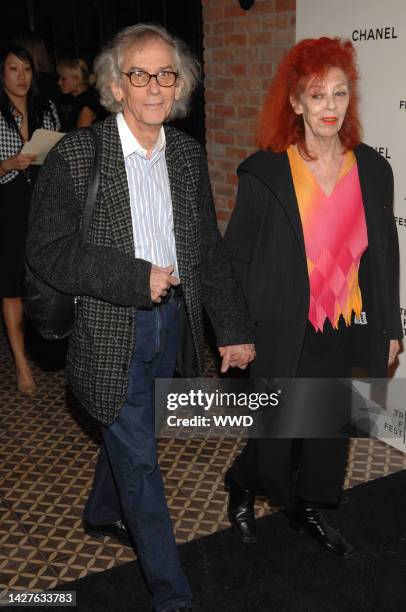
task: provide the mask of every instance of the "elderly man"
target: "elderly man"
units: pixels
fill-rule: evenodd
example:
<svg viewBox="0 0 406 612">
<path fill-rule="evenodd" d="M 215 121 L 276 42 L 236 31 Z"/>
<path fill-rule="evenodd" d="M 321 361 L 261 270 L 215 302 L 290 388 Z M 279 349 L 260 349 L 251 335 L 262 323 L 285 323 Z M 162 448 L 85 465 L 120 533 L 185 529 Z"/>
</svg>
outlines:
<svg viewBox="0 0 406 612">
<path fill-rule="evenodd" d="M 78 232 L 93 159 L 93 149 L 88 132 L 79 130 L 65 137 L 52 151 L 42 169 L 33 200 L 27 254 L 33 268 L 46 282 L 66 293 L 80 296 L 78 313 L 68 352 L 68 380 L 81 403 L 102 425 L 103 440 L 92 489 L 85 511 L 85 530 L 92 535 L 112 535 L 124 542 L 133 541 L 157 612 L 190 609 L 191 592 L 180 565 L 157 459 L 154 430 L 153 379 L 172 377 L 178 354 L 178 369 L 188 376 L 201 372 L 202 305 L 213 322 L 224 371 L 230 366 L 245 368 L 255 355 L 244 301 L 218 233 L 204 152 L 198 142 L 163 123 L 186 112 L 199 69 L 183 43 L 158 26 L 139 24 L 121 32 L 96 60 L 96 75 L 103 105 L 114 114 L 95 126 L 102 147 L 100 184 L 87 244 L 81 244 Z"/>
</svg>

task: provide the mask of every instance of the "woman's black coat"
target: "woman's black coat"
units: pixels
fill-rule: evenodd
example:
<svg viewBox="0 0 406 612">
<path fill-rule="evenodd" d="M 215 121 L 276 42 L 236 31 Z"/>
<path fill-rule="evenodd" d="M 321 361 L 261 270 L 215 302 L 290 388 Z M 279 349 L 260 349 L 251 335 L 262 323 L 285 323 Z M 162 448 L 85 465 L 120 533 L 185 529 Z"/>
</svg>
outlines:
<svg viewBox="0 0 406 612">
<path fill-rule="evenodd" d="M 287 154 L 259 151 L 243 162 L 237 171 L 240 179 L 236 205 L 225 236 L 226 243 L 242 282 L 256 330 L 256 343 L 257 357 L 252 367 L 252 377 L 295 377 L 309 311 L 310 292 L 302 226 Z M 393 175 L 389 163 L 372 148 L 361 143 L 355 149 L 363 198 L 368 237 L 368 248 L 361 260 L 359 278 L 367 324 L 354 324 L 354 365 L 368 369 L 371 377 L 386 377 L 389 340 L 402 338 L 399 297 L 399 255 L 397 231 L 393 215 Z"/>
</svg>

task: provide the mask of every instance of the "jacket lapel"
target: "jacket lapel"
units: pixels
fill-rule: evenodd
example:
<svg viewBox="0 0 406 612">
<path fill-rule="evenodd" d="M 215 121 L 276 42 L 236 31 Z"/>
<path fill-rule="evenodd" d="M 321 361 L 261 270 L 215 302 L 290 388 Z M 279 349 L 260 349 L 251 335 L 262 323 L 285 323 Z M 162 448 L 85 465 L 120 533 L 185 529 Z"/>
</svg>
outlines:
<svg viewBox="0 0 406 612">
<path fill-rule="evenodd" d="M 189 173 L 189 169 L 184 161 L 181 144 L 177 142 L 176 133 L 169 129 L 165 128 L 166 142 L 165 155 L 171 193 L 176 251 L 180 277 L 182 281 L 187 277 L 189 258 L 188 239 L 190 224 L 190 217 L 191 213 L 188 194 Z"/>
<path fill-rule="evenodd" d="M 359 145 L 354 148 L 354 152 L 357 160 L 358 172 L 362 195 L 368 238 L 368 244 L 372 244 L 374 239 L 372 235 L 374 232 L 374 225 L 375 217 L 373 214 L 373 201 L 377 194 L 372 181 L 371 180 L 371 171 L 368 172 L 367 162 L 364 158 L 362 145 Z"/>
<path fill-rule="evenodd" d="M 130 255 L 134 256 L 134 245 L 130 199 L 126 172 L 121 143 L 117 126 L 115 114 L 104 121 L 102 136 L 101 172 L 103 184 L 103 193 L 105 197 L 104 202 L 108 209 L 108 213 L 110 220 L 110 225 L 114 243 L 121 250 Z"/>
<path fill-rule="evenodd" d="M 280 203 L 286 214 L 291 225 L 301 253 L 306 260 L 306 256 L 302 224 L 287 153 L 282 153 L 276 154 L 269 151 L 261 151 L 249 171 L 258 176 L 262 182 L 264 182 Z M 243 163 L 242 168 L 246 165 Z"/>
</svg>

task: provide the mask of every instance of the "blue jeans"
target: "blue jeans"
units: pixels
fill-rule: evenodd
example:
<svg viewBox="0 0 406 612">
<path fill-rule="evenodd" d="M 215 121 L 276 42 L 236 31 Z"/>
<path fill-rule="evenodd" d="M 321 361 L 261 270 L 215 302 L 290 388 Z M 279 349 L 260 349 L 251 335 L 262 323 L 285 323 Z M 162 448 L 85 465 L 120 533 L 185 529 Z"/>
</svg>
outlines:
<svg viewBox="0 0 406 612">
<path fill-rule="evenodd" d="M 84 513 L 85 519 L 96 525 L 108 524 L 123 518 L 135 543 L 141 567 L 153 597 L 155 612 L 168 612 L 182 606 L 189 607 L 191 603 L 191 591 L 180 564 L 171 522 L 166 502 L 163 483 L 157 459 L 154 420 L 154 378 L 171 378 L 175 368 L 179 334 L 181 299 L 172 296 L 168 302 L 148 310 L 139 310 L 136 314 L 135 348 L 130 366 L 127 396 L 118 417 L 112 425 L 103 428 L 103 438 L 92 489 Z"/>
</svg>

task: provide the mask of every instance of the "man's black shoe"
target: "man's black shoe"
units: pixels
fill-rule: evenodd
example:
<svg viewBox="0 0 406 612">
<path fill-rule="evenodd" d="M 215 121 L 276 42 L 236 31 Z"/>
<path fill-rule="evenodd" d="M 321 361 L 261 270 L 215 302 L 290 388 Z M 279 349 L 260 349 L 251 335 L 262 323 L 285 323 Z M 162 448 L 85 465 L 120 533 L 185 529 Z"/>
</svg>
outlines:
<svg viewBox="0 0 406 612">
<path fill-rule="evenodd" d="M 305 500 L 297 500 L 293 511 L 290 515 L 290 526 L 297 531 L 304 531 L 310 535 L 320 546 L 332 553 L 342 558 L 347 558 L 352 557 L 355 553 L 354 549 L 341 535 L 337 530 L 330 526 L 320 511 L 316 504 Z"/>
<path fill-rule="evenodd" d="M 96 525 L 84 520 L 84 530 L 87 535 L 98 538 L 105 536 L 110 537 L 118 541 L 122 544 L 129 547 L 133 547 L 132 541 L 128 531 L 122 520 L 117 521 L 113 523 L 105 525 Z"/>
<path fill-rule="evenodd" d="M 255 496 L 253 491 L 249 489 L 245 489 L 238 484 L 235 480 L 232 473 L 231 467 L 225 475 L 225 489 L 229 492 L 228 505 L 228 516 L 232 526 L 239 536 L 242 542 L 247 543 L 257 542 L 254 508 L 254 504 Z"/>
</svg>

